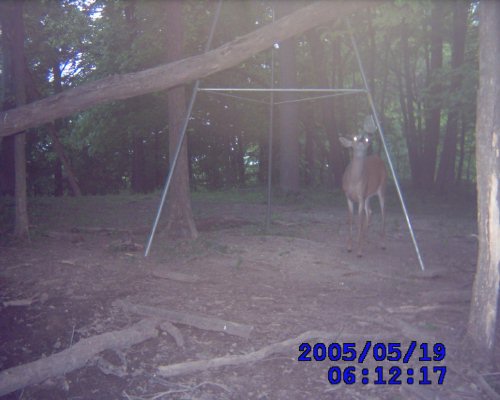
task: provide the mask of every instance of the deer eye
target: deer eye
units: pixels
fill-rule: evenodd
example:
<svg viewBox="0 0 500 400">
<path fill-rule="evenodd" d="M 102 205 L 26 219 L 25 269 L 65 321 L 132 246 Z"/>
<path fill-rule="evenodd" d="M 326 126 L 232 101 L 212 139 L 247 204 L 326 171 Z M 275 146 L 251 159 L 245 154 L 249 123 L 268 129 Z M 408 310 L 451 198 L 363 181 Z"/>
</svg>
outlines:
<svg viewBox="0 0 500 400">
<path fill-rule="evenodd" d="M 369 138 L 367 137 L 365 137 L 364 140 L 367 144 L 369 142 Z"/>
<path fill-rule="evenodd" d="M 357 136 L 355 136 L 354 138 L 353 136 L 353 141 L 357 142 L 359 140 Z"/>
</svg>

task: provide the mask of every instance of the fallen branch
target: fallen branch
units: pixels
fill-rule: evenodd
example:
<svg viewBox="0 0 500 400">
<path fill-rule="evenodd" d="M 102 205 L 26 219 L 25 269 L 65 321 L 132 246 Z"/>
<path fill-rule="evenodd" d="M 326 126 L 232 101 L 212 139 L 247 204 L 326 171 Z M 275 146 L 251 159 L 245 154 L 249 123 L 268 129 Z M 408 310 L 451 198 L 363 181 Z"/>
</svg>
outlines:
<svg viewBox="0 0 500 400">
<path fill-rule="evenodd" d="M 160 278 L 172 280 L 185 283 L 196 283 L 200 282 L 200 278 L 196 275 L 181 273 L 180 272 L 166 271 L 161 269 L 157 269 L 152 271 L 152 275 Z"/>
<path fill-rule="evenodd" d="M 16 307 L 29 306 L 34 302 L 34 299 L 32 298 L 29 298 L 25 299 L 21 299 L 5 301 L 3 303 L 3 307 L 7 307 L 12 306 Z"/>
<path fill-rule="evenodd" d="M 71 229 L 72 234 L 73 233 L 88 233 L 92 234 L 99 233 L 104 233 L 108 234 L 115 233 L 120 233 L 131 234 L 131 229 L 125 229 L 106 227 L 75 227 Z"/>
<path fill-rule="evenodd" d="M 127 311 L 145 316 L 154 317 L 167 320 L 171 322 L 189 325 L 201 329 L 225 333 L 245 338 L 248 338 L 253 328 L 253 326 L 220 319 L 211 317 L 207 317 L 183 312 L 173 311 L 157 307 L 132 304 L 123 300 L 116 300 L 112 304 Z"/>
<path fill-rule="evenodd" d="M 318 331 L 307 331 L 297 337 L 266 346 L 257 351 L 241 355 L 230 355 L 206 360 L 192 361 L 158 367 L 158 374 L 165 377 L 171 377 L 189 373 L 197 372 L 229 365 L 237 365 L 259 361 L 272 354 L 294 352 L 295 356 L 299 356 L 298 347 L 301 343 L 317 339 L 324 342 L 327 341 L 338 340 L 339 335 L 334 333 Z M 350 341 L 374 339 L 373 335 L 360 335 L 343 333 L 342 336 L 348 338 Z"/>
<path fill-rule="evenodd" d="M 470 371 L 470 375 L 476 380 L 473 382 L 477 383 L 480 388 L 485 392 L 486 392 L 490 399 L 495 400 L 500 400 L 500 396 L 490 385 L 482 375 L 475 371 Z"/>
<path fill-rule="evenodd" d="M 159 322 L 155 319 L 150 318 L 142 321 L 128 328 L 122 330 L 109 332 L 99 335 L 83 339 L 71 347 L 58 353 L 45 358 L 40 359 L 30 363 L 18 366 L 0 372 L 0 396 L 10 393 L 21 388 L 41 382 L 50 377 L 56 376 L 67 373 L 83 366 L 95 355 L 106 349 L 117 349 L 127 347 L 139 343 L 156 336 L 157 332 L 156 326 Z"/>
<path fill-rule="evenodd" d="M 179 329 L 169 322 L 165 321 L 160 325 L 160 329 L 164 330 L 171 336 L 172 336 L 176 343 L 178 347 L 184 347 L 184 340 L 182 334 Z"/>
</svg>

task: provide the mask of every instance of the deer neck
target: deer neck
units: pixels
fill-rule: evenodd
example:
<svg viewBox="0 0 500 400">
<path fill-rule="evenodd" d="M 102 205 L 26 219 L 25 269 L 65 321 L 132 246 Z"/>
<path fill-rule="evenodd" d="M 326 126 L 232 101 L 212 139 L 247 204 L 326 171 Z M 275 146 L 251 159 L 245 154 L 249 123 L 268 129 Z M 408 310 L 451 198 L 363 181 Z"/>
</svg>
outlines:
<svg viewBox="0 0 500 400">
<path fill-rule="evenodd" d="M 350 174 L 352 179 L 357 181 L 359 178 L 359 180 L 366 174 L 364 173 L 366 161 L 367 156 L 363 154 L 364 155 L 354 155 L 351 162 Z"/>
</svg>

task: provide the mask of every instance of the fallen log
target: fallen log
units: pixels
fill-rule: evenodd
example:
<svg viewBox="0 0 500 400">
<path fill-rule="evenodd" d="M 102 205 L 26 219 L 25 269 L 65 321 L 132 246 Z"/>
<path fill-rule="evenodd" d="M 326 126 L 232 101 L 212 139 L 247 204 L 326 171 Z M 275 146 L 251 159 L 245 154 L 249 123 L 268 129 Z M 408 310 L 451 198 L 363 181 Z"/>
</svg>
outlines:
<svg viewBox="0 0 500 400">
<path fill-rule="evenodd" d="M 197 372 L 229 365 L 238 365 L 258 361 L 274 353 L 288 353 L 293 352 L 297 357 L 299 354 L 298 347 L 301 343 L 310 341 L 316 339 L 323 342 L 328 341 L 339 340 L 338 334 L 320 331 L 307 331 L 297 337 L 289 339 L 263 347 L 259 350 L 250 353 L 239 355 L 230 355 L 206 360 L 192 361 L 162 366 L 158 366 L 158 374 L 164 377 L 171 377 L 189 373 Z M 373 335 L 367 335 L 345 334 L 341 336 L 348 337 L 351 341 L 374 339 Z"/>
<path fill-rule="evenodd" d="M 227 334 L 242 337 L 247 339 L 253 329 L 253 326 L 247 325 L 212 317 L 201 316 L 194 314 L 176 311 L 167 310 L 167 309 L 150 306 L 132 304 L 123 300 L 115 300 L 112 305 L 122 308 L 124 310 L 141 315 L 167 320 L 174 323 L 178 323 L 193 326 L 200 329 L 226 333 Z"/>
<path fill-rule="evenodd" d="M 22 365 L 16 366 L 0 372 L 0 396 L 4 395 L 33 384 L 39 383 L 50 377 L 61 375 L 84 366 L 92 357 L 106 349 L 116 349 L 128 347 L 154 337 L 157 336 L 157 332 L 156 325 L 160 322 L 153 318 L 148 318 L 128 328 L 121 330 L 108 332 L 95 336 L 83 339 L 71 347 L 56 354 Z"/>
</svg>

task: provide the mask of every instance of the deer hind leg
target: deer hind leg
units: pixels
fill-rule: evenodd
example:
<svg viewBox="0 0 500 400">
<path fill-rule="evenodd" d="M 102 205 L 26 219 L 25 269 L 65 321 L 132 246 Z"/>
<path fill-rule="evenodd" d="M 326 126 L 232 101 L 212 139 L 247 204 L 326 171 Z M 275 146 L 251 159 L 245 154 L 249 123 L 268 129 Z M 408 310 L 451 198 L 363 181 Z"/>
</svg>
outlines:
<svg viewBox="0 0 500 400">
<path fill-rule="evenodd" d="M 377 194 L 378 196 L 381 212 L 382 223 L 381 234 L 381 248 L 384 249 L 386 248 L 385 243 L 385 200 L 383 192 L 380 189 Z"/>
<path fill-rule="evenodd" d="M 364 234 L 365 227 L 365 225 L 366 227 L 364 210 L 365 206 L 365 199 L 360 199 L 358 205 L 358 249 L 357 256 L 360 257 L 362 256 L 362 242 Z"/>
<path fill-rule="evenodd" d="M 348 207 L 348 219 L 349 229 L 348 248 L 347 247 L 348 252 L 352 252 L 352 247 L 353 227 L 353 202 L 348 198 L 347 197 Z"/>
</svg>

